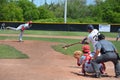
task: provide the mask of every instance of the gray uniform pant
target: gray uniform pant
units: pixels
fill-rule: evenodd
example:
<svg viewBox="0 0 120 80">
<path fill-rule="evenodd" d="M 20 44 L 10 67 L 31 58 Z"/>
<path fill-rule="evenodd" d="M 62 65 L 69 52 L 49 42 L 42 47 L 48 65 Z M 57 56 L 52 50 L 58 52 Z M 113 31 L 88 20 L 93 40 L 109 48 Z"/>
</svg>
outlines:
<svg viewBox="0 0 120 80">
<path fill-rule="evenodd" d="M 95 72 L 96 74 L 96 72 L 100 72 L 98 65 L 99 63 L 104 62 L 112 61 L 114 65 L 115 73 L 116 76 L 120 75 L 120 64 L 118 60 L 117 61 L 117 57 L 116 53 L 112 52 L 108 52 L 104 54 L 102 54 L 102 55 L 97 57 L 97 58 L 91 61 L 91 63 Z"/>
<path fill-rule="evenodd" d="M 22 39 L 24 31 L 20 30 L 19 39 L 19 41 L 22 41 Z"/>
</svg>

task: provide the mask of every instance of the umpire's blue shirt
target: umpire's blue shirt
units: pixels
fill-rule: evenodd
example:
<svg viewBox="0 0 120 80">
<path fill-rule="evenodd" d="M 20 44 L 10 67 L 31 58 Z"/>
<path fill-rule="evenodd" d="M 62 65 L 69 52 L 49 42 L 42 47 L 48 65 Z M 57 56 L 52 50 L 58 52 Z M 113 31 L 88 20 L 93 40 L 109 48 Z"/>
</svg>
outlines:
<svg viewBox="0 0 120 80">
<path fill-rule="evenodd" d="M 116 50 L 116 47 L 109 41 L 105 40 L 102 40 L 98 41 L 99 42 L 95 45 L 96 49 L 96 50 L 100 50 L 101 51 L 102 50 L 101 54 L 104 53 L 114 51 Z"/>
</svg>

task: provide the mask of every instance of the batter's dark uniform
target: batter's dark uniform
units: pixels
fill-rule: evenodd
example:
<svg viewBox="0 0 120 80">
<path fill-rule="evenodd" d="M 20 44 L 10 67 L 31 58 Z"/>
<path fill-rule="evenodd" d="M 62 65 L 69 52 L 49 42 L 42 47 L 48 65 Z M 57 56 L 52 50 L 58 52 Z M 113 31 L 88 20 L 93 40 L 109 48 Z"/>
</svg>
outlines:
<svg viewBox="0 0 120 80">
<path fill-rule="evenodd" d="M 117 58 L 116 52 L 116 48 L 115 47 L 111 42 L 104 39 L 100 39 L 102 40 L 99 40 L 95 47 L 96 47 L 96 50 L 100 50 L 101 54 L 101 56 L 97 56 L 96 58 L 91 61 L 91 65 L 92 64 L 96 74 L 95 77 L 97 78 L 101 77 L 101 75 L 99 69 L 98 64 L 102 62 L 112 61 L 114 65 L 115 70 L 115 74 L 117 78 L 120 77 L 120 64 Z M 98 37 L 99 39 L 99 36 Z"/>
</svg>

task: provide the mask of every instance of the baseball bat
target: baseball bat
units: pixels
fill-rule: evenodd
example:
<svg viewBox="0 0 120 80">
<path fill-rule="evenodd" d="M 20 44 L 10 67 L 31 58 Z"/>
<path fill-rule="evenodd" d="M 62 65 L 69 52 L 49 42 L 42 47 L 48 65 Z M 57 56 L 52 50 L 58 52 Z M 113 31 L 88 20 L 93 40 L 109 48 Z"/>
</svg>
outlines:
<svg viewBox="0 0 120 80">
<path fill-rule="evenodd" d="M 75 43 L 69 44 L 62 47 L 63 48 L 67 48 L 74 45 L 79 44 L 83 44 L 81 42 L 77 42 Z"/>
</svg>

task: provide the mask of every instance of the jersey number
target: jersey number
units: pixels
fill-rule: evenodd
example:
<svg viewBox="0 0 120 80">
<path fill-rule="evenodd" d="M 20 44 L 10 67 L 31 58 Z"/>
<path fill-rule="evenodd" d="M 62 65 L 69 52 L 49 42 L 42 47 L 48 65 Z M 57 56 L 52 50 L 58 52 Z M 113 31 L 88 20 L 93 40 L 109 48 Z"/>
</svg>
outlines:
<svg viewBox="0 0 120 80">
<path fill-rule="evenodd" d="M 98 37 L 99 33 L 97 33 L 94 37 L 93 35 L 93 39 L 96 41 L 98 41 Z"/>
</svg>

